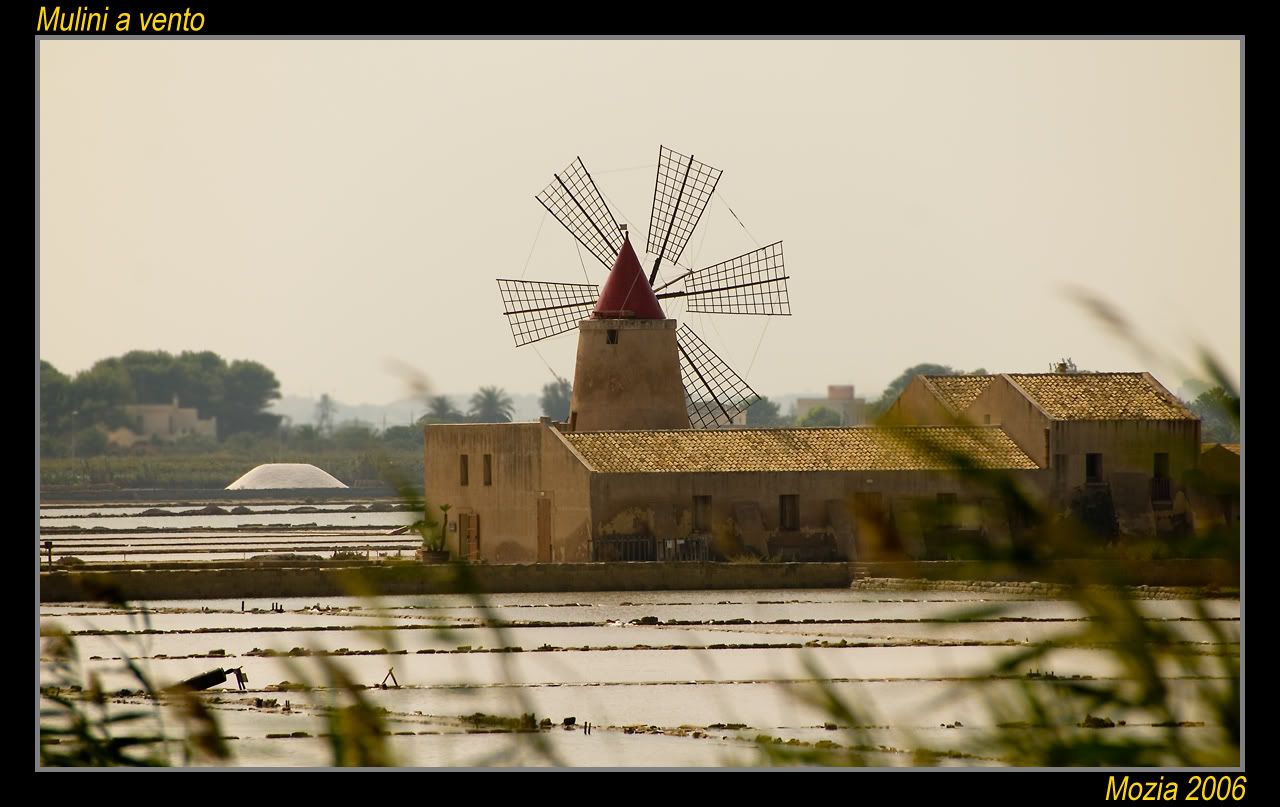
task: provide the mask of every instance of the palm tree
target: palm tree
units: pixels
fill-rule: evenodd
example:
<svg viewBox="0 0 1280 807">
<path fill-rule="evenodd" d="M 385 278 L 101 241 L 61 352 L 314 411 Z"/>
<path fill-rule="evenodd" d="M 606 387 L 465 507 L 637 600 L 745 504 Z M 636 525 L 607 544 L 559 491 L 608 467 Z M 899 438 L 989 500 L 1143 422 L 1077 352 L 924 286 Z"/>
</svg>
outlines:
<svg viewBox="0 0 1280 807">
<path fill-rule="evenodd" d="M 322 434 L 331 436 L 333 431 L 333 419 L 338 407 L 332 398 L 325 392 L 320 398 L 316 408 L 316 418 L 318 431 Z"/>
<path fill-rule="evenodd" d="M 431 397 L 428 402 L 428 411 L 422 420 L 428 423 L 454 423 L 462 421 L 464 417 L 463 413 L 457 409 L 448 397 L 442 395 Z"/>
<path fill-rule="evenodd" d="M 470 398 L 470 415 L 473 420 L 486 423 L 503 422 L 508 422 L 512 420 L 514 406 L 512 400 L 503 389 L 495 387 L 483 387 Z"/>
<path fill-rule="evenodd" d="M 547 416 L 557 421 L 564 421 L 568 419 L 571 405 L 572 388 L 569 382 L 563 379 L 557 379 L 557 381 L 547 384 L 543 388 L 540 400 L 543 415 Z"/>
</svg>

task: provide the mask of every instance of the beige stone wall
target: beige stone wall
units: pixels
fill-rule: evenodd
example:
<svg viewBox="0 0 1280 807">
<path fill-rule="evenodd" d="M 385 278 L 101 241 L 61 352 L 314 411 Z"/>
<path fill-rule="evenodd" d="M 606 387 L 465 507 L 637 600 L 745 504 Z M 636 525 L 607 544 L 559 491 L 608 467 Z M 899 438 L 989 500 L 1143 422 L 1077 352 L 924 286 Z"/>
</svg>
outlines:
<svg viewBox="0 0 1280 807">
<path fill-rule="evenodd" d="M 957 420 L 942 404 L 927 386 L 921 377 L 917 376 L 911 380 L 898 397 L 881 416 L 881 423 L 893 425 L 953 425 Z"/>
<path fill-rule="evenodd" d="M 548 425 L 543 429 L 543 453 L 542 458 L 543 480 L 542 494 L 552 499 L 551 520 L 552 548 L 552 561 L 589 561 L 590 531 L 590 471 L 576 453 L 560 436 L 558 430 Z"/>
<path fill-rule="evenodd" d="M 548 423 L 436 424 L 424 427 L 425 497 L 438 519 L 440 504 L 450 504 L 446 537 L 450 552 L 462 554 L 459 526 L 459 514 L 477 515 L 481 558 L 496 562 L 534 562 L 537 558 L 537 518 L 539 498 L 551 500 L 552 560 L 574 559 L 584 553 L 588 536 L 588 470 Z M 491 485 L 484 484 L 484 455 L 491 456 Z M 461 484 L 461 455 L 468 456 L 467 485 Z"/>
<path fill-rule="evenodd" d="M 500 549 L 515 555 L 512 560 L 533 559 L 536 548 L 535 537 L 536 497 L 541 484 L 542 423 L 501 424 L 437 424 L 424 427 L 425 499 L 438 519 L 440 505 L 449 504 L 447 542 L 450 552 L 461 554 L 459 516 L 466 513 L 478 515 L 481 556 L 492 560 Z M 491 456 L 492 484 L 484 485 L 484 457 Z M 467 456 L 467 484 L 461 484 L 461 458 Z"/>
<path fill-rule="evenodd" d="M 1195 470 L 1199 459 L 1199 421 L 1193 420 L 1174 421 L 1058 421 L 1053 424 L 1053 453 L 1066 455 L 1066 468 L 1058 472 L 1069 486 L 1083 485 L 1085 481 L 1085 454 L 1101 452 L 1103 480 L 1113 473 L 1136 473 L 1148 478 L 1154 475 L 1154 453 L 1161 452 L 1170 454 L 1170 477 L 1176 484 L 1183 480 L 1187 472 Z"/>
<path fill-rule="evenodd" d="M 974 424 L 1000 426 L 1026 454 L 1042 468 L 1048 468 L 1054 451 L 1046 448 L 1046 430 L 1052 425 L 1049 417 L 1005 376 L 1001 375 L 994 379 L 966 410 L 966 418 Z"/>
<path fill-rule="evenodd" d="M 689 427 L 676 338 L 676 320 L 611 320 L 584 320 L 579 327 L 579 338 L 569 424 L 574 431 L 650 429 L 680 429 Z M 617 341 L 609 342 L 611 332 Z"/>
</svg>

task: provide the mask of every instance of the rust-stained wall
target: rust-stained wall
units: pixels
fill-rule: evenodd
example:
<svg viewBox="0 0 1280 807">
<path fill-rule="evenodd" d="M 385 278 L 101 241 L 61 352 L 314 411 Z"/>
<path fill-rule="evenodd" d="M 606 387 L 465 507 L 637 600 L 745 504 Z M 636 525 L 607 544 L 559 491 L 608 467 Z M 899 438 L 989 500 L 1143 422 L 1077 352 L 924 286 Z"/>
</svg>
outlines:
<svg viewBox="0 0 1280 807">
<path fill-rule="evenodd" d="M 575 431 L 646 429 L 687 429 L 690 425 L 684 395 L 676 337 L 676 320 L 647 320 L 605 319 L 581 321 L 571 404 L 570 428 Z M 611 331 L 616 334 L 617 342 L 610 345 L 607 337 Z"/>
<path fill-rule="evenodd" d="M 889 425 L 952 425 L 958 419 L 943 405 L 929 388 L 921 376 L 916 376 L 910 381 L 897 398 L 881 415 L 880 422 Z"/>
<path fill-rule="evenodd" d="M 506 423 L 502 424 L 432 424 L 424 428 L 425 497 L 438 519 L 440 504 L 449 504 L 447 544 L 456 557 L 462 553 L 457 517 L 464 513 L 479 516 L 480 557 L 493 562 L 532 562 L 537 560 L 537 510 L 540 497 L 551 500 L 552 560 L 567 560 L 582 556 L 587 543 L 589 471 L 549 423 Z M 484 485 L 483 458 L 486 453 L 492 457 L 492 485 Z M 460 456 L 468 455 L 468 485 L 461 485 Z"/>
<path fill-rule="evenodd" d="M 591 480 L 592 530 L 596 536 L 629 535 L 651 535 L 659 539 L 687 537 L 692 531 L 694 496 L 711 496 L 712 535 L 735 532 L 734 504 L 750 501 L 758 507 L 766 533 L 775 537 L 780 531 L 780 495 L 798 495 L 800 533 L 835 534 L 839 529 L 829 514 L 827 501 L 838 501 L 851 508 L 855 493 L 881 493 L 886 511 L 908 509 L 919 501 L 935 502 L 939 493 L 954 493 L 962 504 L 994 496 L 993 491 L 977 488 L 951 473 L 936 471 L 809 471 L 768 473 L 666 473 L 594 474 Z M 1035 495 L 1037 471 L 1013 471 L 1031 495 Z M 984 526 L 999 531 L 1007 528 L 992 513 Z M 851 536 L 864 550 L 867 536 Z"/>
</svg>

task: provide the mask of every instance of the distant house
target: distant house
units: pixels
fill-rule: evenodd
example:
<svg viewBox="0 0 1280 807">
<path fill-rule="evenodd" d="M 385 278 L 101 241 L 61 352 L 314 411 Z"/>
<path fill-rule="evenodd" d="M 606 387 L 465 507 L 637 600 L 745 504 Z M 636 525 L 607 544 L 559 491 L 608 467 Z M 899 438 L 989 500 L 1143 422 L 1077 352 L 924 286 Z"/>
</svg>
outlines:
<svg viewBox="0 0 1280 807">
<path fill-rule="evenodd" d="M 866 399 L 856 397 L 854 385 L 828 385 L 827 398 L 799 398 L 796 402 L 796 421 L 800 422 L 811 412 L 821 407 L 840 415 L 839 425 L 846 426 L 862 425 L 865 421 Z"/>
<path fill-rule="evenodd" d="M 110 444 L 127 448 L 141 442 L 149 442 L 156 439 L 167 442 L 173 442 L 188 436 L 201 436 L 216 440 L 217 434 L 216 417 L 200 418 L 196 408 L 181 407 L 176 394 L 171 404 L 133 404 L 125 406 L 124 411 L 131 423 L 129 427 L 119 427 L 107 435 Z"/>
</svg>

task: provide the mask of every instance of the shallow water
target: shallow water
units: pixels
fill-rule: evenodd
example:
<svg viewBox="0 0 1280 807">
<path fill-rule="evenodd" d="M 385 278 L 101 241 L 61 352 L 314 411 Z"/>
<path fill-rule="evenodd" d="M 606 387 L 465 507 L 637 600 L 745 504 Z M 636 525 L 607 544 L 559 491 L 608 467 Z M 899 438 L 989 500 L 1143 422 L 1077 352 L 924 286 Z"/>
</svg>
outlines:
<svg viewBox="0 0 1280 807">
<path fill-rule="evenodd" d="M 56 624 L 73 632 L 82 663 L 111 691 L 139 687 L 115 656 L 136 657 L 157 683 L 169 683 L 216 668 L 242 667 L 249 677 L 248 693 L 224 685 L 208 693 L 240 765 L 324 765 L 330 762 L 322 721 L 310 703 L 328 694 L 266 691 L 282 682 L 325 682 L 328 662 L 345 669 L 371 702 L 386 709 L 387 730 L 416 734 L 386 738 L 400 764 L 432 766 L 472 764 L 546 764 L 524 734 L 470 734 L 458 717 L 476 712 L 588 720 L 600 727 L 591 735 L 556 728 L 543 734 L 557 763 L 590 766 L 681 766 L 759 764 L 764 760 L 752 741 L 759 734 L 812 743 L 825 740 L 899 749 L 874 753 L 874 764 L 912 764 L 913 752 L 928 749 L 973 755 L 941 762 L 972 765 L 1001 763 L 985 749 L 999 717 L 991 704 L 1015 703 L 1024 684 L 1050 697 L 1066 682 L 1128 675 L 1104 647 L 1070 645 L 992 679 L 995 664 L 1046 639 L 1064 640 L 1091 626 L 1075 603 L 956 592 L 791 591 L 627 592 L 493 595 L 483 607 L 466 596 L 388 597 L 377 600 L 284 598 L 284 613 L 270 612 L 268 601 L 198 601 L 154 602 L 145 616 L 74 603 L 41 606 L 42 631 Z M 1238 644 L 1210 645 L 1213 635 L 1186 601 L 1150 600 L 1137 603 L 1151 627 L 1167 629 L 1194 653 L 1238 652 Z M 1222 688 L 1226 680 L 1188 677 L 1219 672 L 1209 655 L 1161 669 L 1187 721 L 1206 720 L 1193 693 L 1197 687 Z M 876 729 L 826 731 L 827 713 L 807 700 L 816 682 L 824 682 Z M 1239 642 L 1239 601 L 1213 600 L 1204 603 L 1228 642 Z M 1132 725 L 1110 731 L 1149 734 L 1151 719 L 1136 713 L 1111 715 Z M 1209 725 L 1188 729 L 1188 742 L 1220 743 L 1220 727 Z M 263 650 L 286 654 L 294 649 L 343 653 L 335 656 L 263 656 Z M 625 734 L 624 726 L 657 726 L 668 733 Z M 400 688 L 375 688 L 392 667 Z M 644 617 L 699 624 L 637 624 Z M 979 612 L 983 622 L 946 621 Z M 257 708 L 254 698 L 275 699 L 276 707 Z M 803 646 L 841 641 L 870 646 Z M 739 724 L 743 729 L 709 729 L 712 724 Z M 302 731 L 311 737 L 266 737 Z"/>
</svg>

